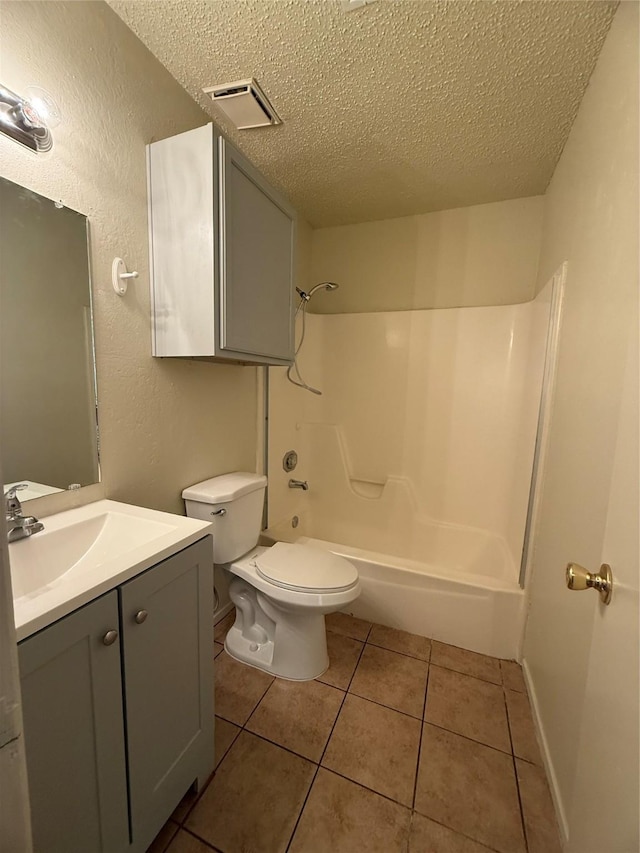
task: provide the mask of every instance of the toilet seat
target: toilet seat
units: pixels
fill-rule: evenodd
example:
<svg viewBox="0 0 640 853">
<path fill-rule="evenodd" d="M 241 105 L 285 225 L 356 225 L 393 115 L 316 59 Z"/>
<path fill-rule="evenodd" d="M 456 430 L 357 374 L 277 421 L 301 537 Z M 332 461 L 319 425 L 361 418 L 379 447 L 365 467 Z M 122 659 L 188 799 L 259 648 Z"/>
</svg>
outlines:
<svg viewBox="0 0 640 853">
<path fill-rule="evenodd" d="M 256 573 L 269 583 L 281 588 L 307 593 L 339 592 L 353 588 L 358 582 L 358 572 L 348 560 L 323 550 L 306 545 L 277 542 L 271 547 L 265 550 L 255 558 Z"/>
</svg>

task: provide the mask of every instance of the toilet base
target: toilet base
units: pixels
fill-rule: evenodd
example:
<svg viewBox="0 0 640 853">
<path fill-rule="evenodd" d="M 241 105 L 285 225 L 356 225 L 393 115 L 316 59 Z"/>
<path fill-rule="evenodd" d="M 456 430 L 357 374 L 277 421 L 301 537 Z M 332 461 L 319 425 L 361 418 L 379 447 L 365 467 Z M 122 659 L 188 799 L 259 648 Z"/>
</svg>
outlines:
<svg viewBox="0 0 640 853">
<path fill-rule="evenodd" d="M 323 674 L 329 666 L 326 639 L 324 612 L 277 602 L 269 598 L 240 578 L 233 578 L 229 588 L 230 597 L 236 607 L 236 621 L 229 630 L 225 642 L 225 649 L 231 657 L 276 676 L 293 681 L 311 680 Z"/>
</svg>

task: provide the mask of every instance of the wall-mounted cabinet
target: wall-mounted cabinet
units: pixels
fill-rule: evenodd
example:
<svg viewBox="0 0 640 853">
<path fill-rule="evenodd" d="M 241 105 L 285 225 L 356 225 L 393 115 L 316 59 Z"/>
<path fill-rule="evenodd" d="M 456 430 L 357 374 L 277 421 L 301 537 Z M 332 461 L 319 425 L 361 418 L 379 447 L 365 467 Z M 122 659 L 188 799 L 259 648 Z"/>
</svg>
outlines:
<svg viewBox="0 0 640 853">
<path fill-rule="evenodd" d="M 19 648 L 25 739 L 35 853 L 144 853 L 193 781 L 204 783 L 213 770 L 213 571 L 211 538 L 206 537 L 18 644 Z"/>
<path fill-rule="evenodd" d="M 271 187 L 251 163 L 210 125 L 148 145 L 149 211 L 154 356 L 179 356 L 249 363 L 283 365 L 293 361 L 292 293 L 294 280 L 295 212 L 285 199 Z"/>
</svg>

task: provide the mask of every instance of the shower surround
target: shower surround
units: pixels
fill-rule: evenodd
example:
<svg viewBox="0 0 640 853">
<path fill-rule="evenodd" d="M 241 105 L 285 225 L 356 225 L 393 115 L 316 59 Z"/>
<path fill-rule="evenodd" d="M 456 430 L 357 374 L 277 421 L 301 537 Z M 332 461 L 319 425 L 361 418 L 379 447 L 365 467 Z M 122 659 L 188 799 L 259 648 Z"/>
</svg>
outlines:
<svg viewBox="0 0 640 853">
<path fill-rule="evenodd" d="M 503 306 L 307 316 L 307 337 L 300 359 L 305 379 L 323 391 L 321 398 L 291 387 L 278 369 L 270 371 L 269 526 L 272 538 L 305 541 L 352 558 L 359 568 L 364 591 L 353 607 L 354 614 L 485 653 L 512 658 L 518 653 L 525 595 L 518 583 L 534 454 L 551 294 L 550 284 L 531 303 Z M 296 449 L 300 460 L 295 476 L 309 481 L 309 492 L 291 491 L 280 461 L 288 449 Z M 290 525 L 294 515 L 300 520 L 296 529 Z"/>
</svg>

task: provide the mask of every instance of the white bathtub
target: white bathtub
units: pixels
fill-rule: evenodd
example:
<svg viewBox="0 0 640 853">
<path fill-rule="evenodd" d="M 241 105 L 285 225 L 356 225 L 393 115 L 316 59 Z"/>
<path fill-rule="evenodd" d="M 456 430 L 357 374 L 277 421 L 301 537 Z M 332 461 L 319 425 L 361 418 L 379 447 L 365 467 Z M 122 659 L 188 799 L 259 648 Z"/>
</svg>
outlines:
<svg viewBox="0 0 640 853">
<path fill-rule="evenodd" d="M 309 537 L 303 536 L 296 539 L 298 543 L 311 545 L 348 558 L 358 569 L 362 587 L 362 594 L 347 610 L 358 617 L 435 639 L 477 652 L 507 659 L 518 658 L 524 617 L 524 592 L 514 579 L 505 578 L 504 566 L 497 560 L 494 576 L 473 571 L 465 572 L 460 565 L 452 572 L 450 568 L 418 562 L 414 560 L 382 554 Z M 284 538 L 265 530 L 269 539 Z"/>
</svg>

